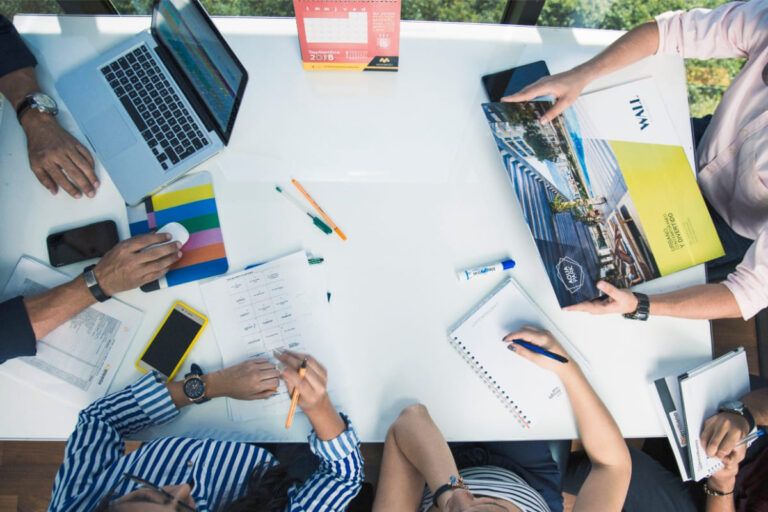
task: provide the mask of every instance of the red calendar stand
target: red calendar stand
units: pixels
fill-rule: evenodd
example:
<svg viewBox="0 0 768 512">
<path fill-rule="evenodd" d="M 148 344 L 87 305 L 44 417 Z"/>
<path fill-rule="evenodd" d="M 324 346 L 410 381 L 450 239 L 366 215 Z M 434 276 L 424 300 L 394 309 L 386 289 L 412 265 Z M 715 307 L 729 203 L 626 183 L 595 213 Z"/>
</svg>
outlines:
<svg viewBox="0 0 768 512">
<path fill-rule="evenodd" d="M 293 0 L 304 68 L 310 70 L 397 71 L 399 58 L 399 35 L 401 0 Z"/>
</svg>

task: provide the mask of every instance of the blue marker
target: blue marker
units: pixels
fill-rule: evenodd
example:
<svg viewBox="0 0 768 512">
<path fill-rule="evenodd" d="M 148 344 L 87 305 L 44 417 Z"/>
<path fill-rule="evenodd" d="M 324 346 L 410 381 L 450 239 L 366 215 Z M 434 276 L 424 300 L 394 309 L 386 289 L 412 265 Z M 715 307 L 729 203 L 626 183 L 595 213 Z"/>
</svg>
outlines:
<svg viewBox="0 0 768 512">
<path fill-rule="evenodd" d="M 516 264 L 514 260 L 510 259 L 506 259 L 498 263 L 490 265 L 463 270 L 457 273 L 457 278 L 461 281 L 468 281 L 475 277 L 483 275 L 508 270 L 514 268 Z"/>
<path fill-rule="evenodd" d="M 513 339 L 512 342 L 522 346 L 533 352 L 540 354 L 562 363 L 567 363 L 570 361 L 568 359 L 558 354 L 549 351 L 539 346 L 520 339 Z"/>
</svg>

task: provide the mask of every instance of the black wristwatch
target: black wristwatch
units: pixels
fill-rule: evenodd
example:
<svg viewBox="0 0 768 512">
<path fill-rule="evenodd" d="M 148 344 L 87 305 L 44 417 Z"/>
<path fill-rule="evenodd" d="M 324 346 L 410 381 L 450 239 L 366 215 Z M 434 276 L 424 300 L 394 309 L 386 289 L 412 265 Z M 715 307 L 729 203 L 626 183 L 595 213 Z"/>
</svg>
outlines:
<svg viewBox="0 0 768 512">
<path fill-rule="evenodd" d="M 98 302 L 104 302 L 112 298 L 104 292 L 100 286 L 94 271 L 96 265 L 94 264 L 85 268 L 83 273 L 86 285 L 91 293 Z"/>
<path fill-rule="evenodd" d="M 49 114 L 55 116 L 58 114 L 58 107 L 54 99 L 47 95 L 41 92 L 36 92 L 27 95 L 18 106 L 16 110 L 18 120 L 21 121 L 22 116 L 31 108 L 40 112 Z"/>
<path fill-rule="evenodd" d="M 638 302 L 636 309 L 633 312 L 624 314 L 624 318 L 635 320 L 646 321 L 649 316 L 650 304 L 649 297 L 645 294 L 641 293 L 633 292 L 634 296 L 637 298 Z"/>
<path fill-rule="evenodd" d="M 436 509 L 439 509 L 438 502 L 439 497 L 445 493 L 452 490 L 461 489 L 468 489 L 463 480 L 462 476 L 455 476 L 451 475 L 448 483 L 443 485 L 436 489 L 433 495 L 433 504 Z"/>
<path fill-rule="evenodd" d="M 746 406 L 741 401 L 735 400 L 722 403 L 719 407 L 718 412 L 725 412 L 739 415 L 740 416 L 747 420 L 749 428 L 748 433 L 752 432 L 756 426 L 755 420 L 752 414 Z"/>
<path fill-rule="evenodd" d="M 211 400 L 206 395 L 206 388 L 204 380 L 202 378 L 203 372 L 200 366 L 194 363 L 192 363 L 190 372 L 186 374 L 184 378 L 183 391 L 186 397 L 192 402 L 196 404 L 200 404 Z"/>
</svg>

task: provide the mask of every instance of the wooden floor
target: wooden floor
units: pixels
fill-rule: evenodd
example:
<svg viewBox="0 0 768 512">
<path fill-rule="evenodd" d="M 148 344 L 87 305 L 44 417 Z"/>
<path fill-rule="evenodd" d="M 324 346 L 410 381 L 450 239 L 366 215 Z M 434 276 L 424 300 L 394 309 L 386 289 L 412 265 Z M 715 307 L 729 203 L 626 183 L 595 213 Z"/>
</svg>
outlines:
<svg viewBox="0 0 768 512">
<path fill-rule="evenodd" d="M 64 442 L 0 442 L 0 512 L 33 512 L 46 510 L 54 478 L 63 457 Z M 713 331 L 715 342 L 715 356 L 737 346 L 744 346 L 747 350 L 751 373 L 757 374 L 757 347 L 753 322 L 744 322 L 740 320 L 725 320 L 713 322 Z M 381 444 L 367 444 L 362 447 L 366 463 L 366 474 L 370 481 L 376 483 L 381 453 Z M 128 449 L 135 449 L 138 443 L 130 443 Z M 565 504 L 570 505 L 572 500 L 568 496 Z"/>
</svg>

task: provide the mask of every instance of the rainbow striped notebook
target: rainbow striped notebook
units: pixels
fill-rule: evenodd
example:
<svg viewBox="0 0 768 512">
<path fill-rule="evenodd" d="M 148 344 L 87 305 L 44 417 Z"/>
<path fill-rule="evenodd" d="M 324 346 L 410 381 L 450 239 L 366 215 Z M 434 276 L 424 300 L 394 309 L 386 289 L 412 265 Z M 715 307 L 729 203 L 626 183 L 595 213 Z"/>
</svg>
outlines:
<svg viewBox="0 0 768 512">
<path fill-rule="evenodd" d="M 127 210 L 131 236 L 152 232 L 170 222 L 179 222 L 190 232 L 190 238 L 183 248 L 183 257 L 164 277 L 141 287 L 143 291 L 147 292 L 182 284 L 228 272 L 228 264 L 211 177 L 208 172 L 200 172 L 181 179 L 159 193 L 147 198 L 140 204 Z"/>
</svg>

